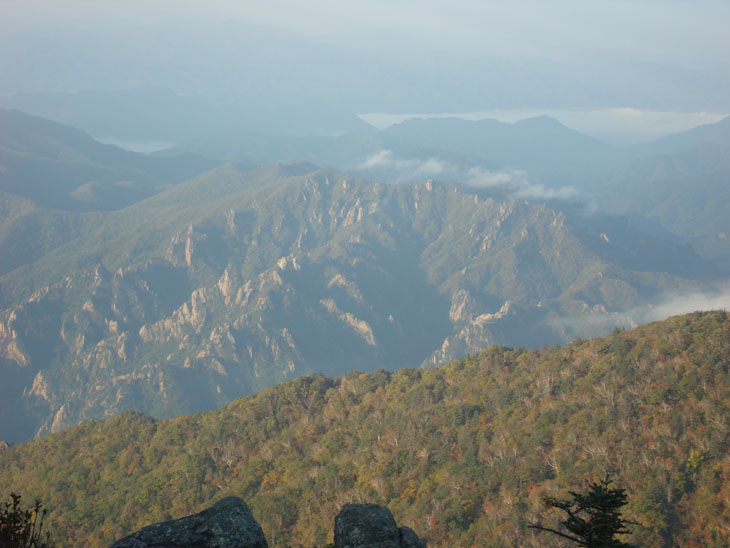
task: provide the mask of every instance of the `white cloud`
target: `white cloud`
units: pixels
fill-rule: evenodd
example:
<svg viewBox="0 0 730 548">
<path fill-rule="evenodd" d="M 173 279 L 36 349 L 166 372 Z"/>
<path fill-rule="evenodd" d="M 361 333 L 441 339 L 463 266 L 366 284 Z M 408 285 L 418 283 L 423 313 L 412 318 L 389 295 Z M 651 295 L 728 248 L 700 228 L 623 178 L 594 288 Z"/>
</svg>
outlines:
<svg viewBox="0 0 730 548">
<path fill-rule="evenodd" d="M 723 291 L 712 293 L 695 292 L 687 295 L 676 295 L 672 296 L 655 306 L 648 309 L 644 314 L 645 321 L 652 321 L 661 320 L 671 316 L 698 311 L 721 310 L 730 310 L 730 287 L 726 287 Z"/>
<path fill-rule="evenodd" d="M 458 180 L 462 180 L 467 186 L 481 188 L 499 188 L 508 194 L 512 199 L 527 200 L 568 200 L 577 196 L 577 191 L 572 187 L 565 187 L 553 188 L 538 184 L 531 183 L 527 172 L 518 169 L 488 170 L 477 166 L 469 169 L 464 176 L 459 177 L 459 168 L 453 164 L 435 156 L 426 159 L 412 158 L 397 158 L 391 150 L 384 149 L 376 152 L 367 157 L 357 168 L 361 170 L 390 170 L 390 182 L 399 183 L 417 178 L 437 177 L 445 174 Z"/>
<path fill-rule="evenodd" d="M 576 197 L 578 193 L 575 188 L 567 186 L 568 187 L 553 188 L 547 187 L 541 184 L 528 184 L 527 186 L 520 188 L 514 193 L 514 197 L 519 199 L 534 200 L 567 200 Z"/>
<path fill-rule="evenodd" d="M 383 149 L 367 157 L 367 158 L 359 167 L 359 169 L 370 169 L 392 167 L 395 162 L 392 151 Z"/>
<path fill-rule="evenodd" d="M 454 170 L 455 166 L 446 161 L 434 156 L 425 159 L 415 158 L 397 158 L 391 150 L 384 149 L 376 152 L 367 157 L 357 168 L 361 170 L 371 170 L 384 169 L 391 170 L 396 172 L 392 179 L 395 182 L 401 182 L 411 177 L 436 177 L 450 170 Z"/>
<path fill-rule="evenodd" d="M 526 172 L 522 170 L 512 169 L 507 169 L 496 171 L 486 170 L 480 167 L 474 167 L 469 170 L 466 183 L 470 186 L 486 188 L 491 187 L 500 187 L 510 185 L 521 187 L 527 185 L 528 176 Z"/>
<path fill-rule="evenodd" d="M 446 162 L 440 159 L 435 157 L 431 157 L 421 164 L 418 168 L 419 173 L 433 175 L 437 175 L 442 173 L 447 170 L 450 165 Z"/>
<path fill-rule="evenodd" d="M 671 294 L 653 303 L 621 311 L 607 311 L 602 308 L 595 308 L 586 314 L 570 316 L 550 320 L 548 323 L 555 328 L 568 330 L 571 335 L 582 337 L 600 336 L 607 333 L 616 327 L 623 328 L 633 328 L 639 325 L 656 321 L 661 321 L 673 316 L 700 311 L 722 310 L 730 311 L 730 282 L 724 286 L 714 291 L 696 291 L 685 294 Z"/>
<path fill-rule="evenodd" d="M 574 198 L 578 192 L 572 187 L 549 188 L 541 184 L 530 183 L 528 174 L 524 171 L 516 169 L 509 169 L 494 171 L 486 170 L 480 167 L 474 167 L 469 170 L 466 185 L 482 188 L 499 187 L 509 193 L 512 198 L 530 200 L 551 200 L 555 199 L 564 200 Z"/>
</svg>

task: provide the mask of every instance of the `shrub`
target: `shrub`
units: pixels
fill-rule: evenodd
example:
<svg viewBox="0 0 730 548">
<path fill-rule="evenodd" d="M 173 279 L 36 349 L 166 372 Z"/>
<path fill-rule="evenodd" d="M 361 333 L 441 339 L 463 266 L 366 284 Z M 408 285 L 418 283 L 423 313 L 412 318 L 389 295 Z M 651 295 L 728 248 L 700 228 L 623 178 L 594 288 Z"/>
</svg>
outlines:
<svg viewBox="0 0 730 548">
<path fill-rule="evenodd" d="M 0 547 L 5 548 L 50 548 L 54 546 L 49 534 L 43 531 L 43 521 L 47 511 L 43 508 L 40 500 L 36 500 L 32 508 L 21 510 L 21 496 L 14 493 L 10 494 L 11 501 L 4 502 L 0 511 Z"/>
</svg>

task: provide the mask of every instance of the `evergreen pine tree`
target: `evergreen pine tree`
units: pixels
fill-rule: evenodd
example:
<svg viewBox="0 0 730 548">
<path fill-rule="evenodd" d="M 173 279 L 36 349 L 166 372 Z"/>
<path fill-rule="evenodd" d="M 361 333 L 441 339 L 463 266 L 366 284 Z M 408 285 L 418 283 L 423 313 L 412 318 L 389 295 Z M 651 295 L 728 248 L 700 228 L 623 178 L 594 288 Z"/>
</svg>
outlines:
<svg viewBox="0 0 730 548">
<path fill-rule="evenodd" d="M 550 497 L 542 499 L 547 507 L 559 509 L 568 516 L 560 522 L 564 530 L 559 530 L 537 524 L 529 526 L 536 530 L 549 532 L 572 541 L 585 548 L 633 548 L 634 545 L 623 542 L 615 538 L 618 535 L 631 533 L 625 527 L 633 522 L 622 519 L 620 513 L 621 509 L 627 502 L 626 489 L 616 488 L 610 488 L 610 478 L 607 474 L 605 479 L 590 484 L 587 493 L 569 492 L 570 497 L 565 499 Z"/>
</svg>

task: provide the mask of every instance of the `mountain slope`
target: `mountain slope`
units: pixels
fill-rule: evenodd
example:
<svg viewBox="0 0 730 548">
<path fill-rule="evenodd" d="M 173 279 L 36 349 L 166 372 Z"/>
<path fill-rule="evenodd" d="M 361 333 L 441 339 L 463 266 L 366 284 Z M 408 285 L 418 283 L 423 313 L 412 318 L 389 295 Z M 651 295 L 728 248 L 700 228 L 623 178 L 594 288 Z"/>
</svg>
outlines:
<svg viewBox="0 0 730 548">
<path fill-rule="evenodd" d="M 41 439 L 0 450 L 0 490 L 18 490 L 25 497 L 43 497 L 55 535 L 75 546 L 99 547 L 147 523 L 188 514 L 230 494 L 244 497 L 276 546 L 323 546 L 339 506 L 347 502 L 369 501 L 389 506 L 399 521 L 411 527 L 433 547 L 475 546 L 559 546 L 550 536 L 537 536 L 525 526 L 543 516 L 549 523 L 556 518 L 545 514 L 541 496 L 562 494 L 610 471 L 618 485 L 628 490 L 627 518 L 637 522 L 630 540 L 640 546 L 727 546 L 730 520 L 730 465 L 727 460 L 730 389 L 730 319 L 725 311 L 681 316 L 598 339 L 577 341 L 567 346 L 530 350 L 495 347 L 437 369 L 349 374 L 340 378 L 304 377 L 234 402 L 220 411 L 156 421 L 136 414 L 125 414 L 100 423 L 87 423 Z"/>
<path fill-rule="evenodd" d="M 525 171 L 535 180 L 551 186 L 581 185 L 614 164 L 631 156 L 626 151 L 607 145 L 568 128 L 551 118 L 543 116 L 512 123 L 505 123 L 490 119 L 471 121 L 455 118 L 413 118 L 384 130 L 365 129 L 336 136 L 300 137 L 273 135 L 269 132 L 257 132 L 230 129 L 183 142 L 174 151 L 186 151 L 252 166 L 273 162 L 296 161 L 304 160 L 371 178 L 393 181 L 414 182 L 430 176 L 448 180 L 465 180 L 470 177 L 469 169 L 479 165 L 484 169 L 498 170 L 507 168 Z"/>
<path fill-rule="evenodd" d="M 30 198 L 41 205 L 49 208 L 82 211 L 118 209 L 153 194 L 166 186 L 180 182 L 213 167 L 215 162 L 191 155 L 165 158 L 155 158 L 126 151 L 114 146 L 101 144 L 79 130 L 14 110 L 0 110 L 0 182 L 0 191 Z"/>
<path fill-rule="evenodd" d="M 630 325 L 639 319 L 632 311 L 658 304 L 671 294 L 686 294 L 708 286 L 707 266 L 689 248 L 638 233 L 619 219 L 588 216 L 571 208 L 559 210 L 545 204 L 497 200 L 481 189 L 427 182 L 423 185 L 383 185 L 297 163 L 242 173 L 228 165 L 119 211 L 85 220 L 84 234 L 0 278 L 0 293 L 6 305 L 0 312 L 0 373 L 9 389 L 1 404 L 6 417 L 0 437 L 15 440 L 132 408 L 161 418 L 217 407 L 247 393 L 302 374 L 438 365 L 496 342 L 535 347 L 602 332 L 615 323 Z"/>
<path fill-rule="evenodd" d="M 275 161 L 307 160 L 322 166 L 329 166 L 376 180 L 413 183 L 432 177 L 448 181 L 463 181 L 503 189 L 508 196 L 536 199 L 567 198 L 591 202 L 602 211 L 645 218 L 693 245 L 700 255 L 713 260 L 727 271 L 730 259 L 727 218 L 722 208 L 727 201 L 729 144 L 728 119 L 680 133 L 655 142 L 624 148 L 612 147 L 567 128 L 554 119 L 543 116 L 510 124 L 488 119 L 473 121 L 454 118 L 411 119 L 382 131 L 370 130 L 333 137 L 285 137 L 232 129 L 182 143 L 175 151 L 189 151 L 251 167 Z"/>
<path fill-rule="evenodd" d="M 33 262 L 58 247 L 78 237 L 100 221 L 101 215 L 97 213 L 78 214 L 74 212 L 46 209 L 37 205 L 33 200 L 9 193 L 0 192 L 0 272 L 0 276 Z"/>
<path fill-rule="evenodd" d="M 638 144 L 631 147 L 633 153 L 642 155 L 651 154 L 665 154 L 681 152 L 702 146 L 713 145 L 730 145 L 730 115 L 715 123 L 703 125 L 659 139 L 649 143 Z"/>
<path fill-rule="evenodd" d="M 387 138 L 393 141 L 433 150 L 445 150 L 460 154 L 481 166 L 494 168 L 515 168 L 527 171 L 536 178 L 541 178 L 555 184 L 575 183 L 578 176 L 601 171 L 622 157 L 620 150 L 569 129 L 553 118 L 543 116 L 522 120 L 511 124 L 489 119 L 471 121 L 455 118 L 445 118 L 411 119 L 394 126 L 385 131 Z"/>
<path fill-rule="evenodd" d="M 641 215 L 653 220 L 692 244 L 699 254 L 714 261 L 730 273 L 730 218 L 726 213 L 726 204 L 730 202 L 730 139 L 724 144 L 707 142 L 679 152 L 650 155 L 630 162 L 613 172 L 597 194 L 597 199 L 604 210 L 620 214 Z"/>
</svg>

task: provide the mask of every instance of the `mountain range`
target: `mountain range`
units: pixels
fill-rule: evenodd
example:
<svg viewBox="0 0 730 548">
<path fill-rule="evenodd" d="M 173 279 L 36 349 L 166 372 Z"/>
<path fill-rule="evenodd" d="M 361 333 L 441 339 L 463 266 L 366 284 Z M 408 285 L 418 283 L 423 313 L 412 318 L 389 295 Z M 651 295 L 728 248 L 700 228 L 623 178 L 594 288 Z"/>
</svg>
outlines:
<svg viewBox="0 0 730 548">
<path fill-rule="evenodd" d="M 182 181 L 212 164 L 197 156 L 152 157 L 98 144 L 80 131 L 14 111 L 3 111 L 10 130 L 3 135 L 4 191 L 0 219 L 0 353 L 2 438 L 14 441 L 132 409 L 161 418 L 215 408 L 274 383 L 315 372 L 337 376 L 353 369 L 367 371 L 440 365 L 494 343 L 533 347 L 556 344 L 657 318 L 674 299 L 723 290 L 723 264 L 700 256 L 681 237 L 643 219 L 605 215 L 576 202 L 540 197 L 549 188 L 505 171 L 503 163 L 464 182 L 382 183 L 306 163 L 274 164 L 252 170 L 229 163 Z M 436 143 L 437 130 L 418 120 L 387 132 L 363 132 L 320 140 L 347 144 L 356 134 L 373 136 L 399 152 L 424 147 L 450 146 L 455 158 L 460 128 L 494 136 L 512 134 L 502 144 L 517 162 L 548 140 L 550 153 L 533 157 L 546 171 L 557 165 L 549 158 L 582 146 L 598 155 L 604 146 L 545 118 L 512 125 L 439 120 L 430 126 L 457 128 Z M 476 146 L 462 150 L 461 162 L 470 169 L 486 169 Z M 136 192 L 102 194 L 99 189 L 117 188 L 123 177 Z M 32 167 L 46 162 L 58 176 L 37 176 Z M 696 174 L 693 162 L 673 162 Z M 411 157 L 429 159 L 432 148 Z M 709 219 L 709 228 L 725 221 Z M 657 209 L 663 202 L 647 197 Z"/>
<path fill-rule="evenodd" d="M 611 486 L 590 526 L 612 505 L 616 546 L 730 547 L 730 112 L 728 38 L 729 3 L 557 3 L 461 2 L 300 3 L 160 2 L 38 2 L 0 2 L 0 514 L 0 548 L 10 522 L 14 537 L 50 531 L 50 545 L 101 548 L 114 542 L 186 545 L 235 536 L 278 548 L 372 548 L 387 544 L 439 548 L 563 548 L 593 534 L 562 520 L 591 509 L 568 507 Z"/>
<path fill-rule="evenodd" d="M 534 350 L 495 346 L 437 369 L 355 372 L 334 378 L 315 375 L 276 385 L 217 410 L 160 421 L 135 413 L 125 413 L 101 422 L 88 422 L 36 440 L 0 449 L 0 491 L 19 491 L 27 498 L 40 497 L 51 512 L 45 520 L 60 543 L 89 548 L 102 547 L 146 524 L 185 516 L 229 495 L 243 496 L 274 546 L 320 547 L 331 541 L 332 522 L 340 506 L 349 502 L 372 502 L 390 507 L 399 522 L 411 527 L 431 546 L 562 546 L 559 540 L 527 528 L 536 521 L 555 528 L 557 517 L 543 506 L 543 496 L 561 496 L 609 473 L 616 487 L 626 489 L 628 503 L 622 511 L 632 533 L 626 540 L 641 546 L 727 546 L 730 517 L 728 419 L 730 411 L 730 320 L 726 312 L 688 314 L 598 338 Z"/>
<path fill-rule="evenodd" d="M 730 198 L 730 118 L 648 143 L 625 147 L 611 146 L 567 128 L 554 119 L 543 116 L 510 124 L 487 119 L 474 121 L 452 118 L 410 119 L 383 130 L 365 128 L 336 136 L 283 136 L 232 126 L 225 130 L 181 142 L 170 151 L 176 153 L 190 152 L 251 168 L 274 162 L 307 161 L 370 179 L 401 183 L 419 183 L 427 178 L 503 188 L 513 197 L 541 200 L 559 198 L 587 203 L 603 211 L 642 219 L 645 227 L 647 220 L 692 244 L 701 255 L 715 261 L 727 271 L 730 267 L 729 224 L 721 206 Z"/>
<path fill-rule="evenodd" d="M 80 130 L 42 118 L 28 115 L 19 110 L 0 110 L 0 166 L 0 192 L 32 199 L 38 205 L 53 209 L 85 211 L 117 209 L 135 202 L 211 168 L 216 162 L 187 153 L 176 157 L 158 158 L 133 153 L 114 146 L 101 144 Z"/>
</svg>

